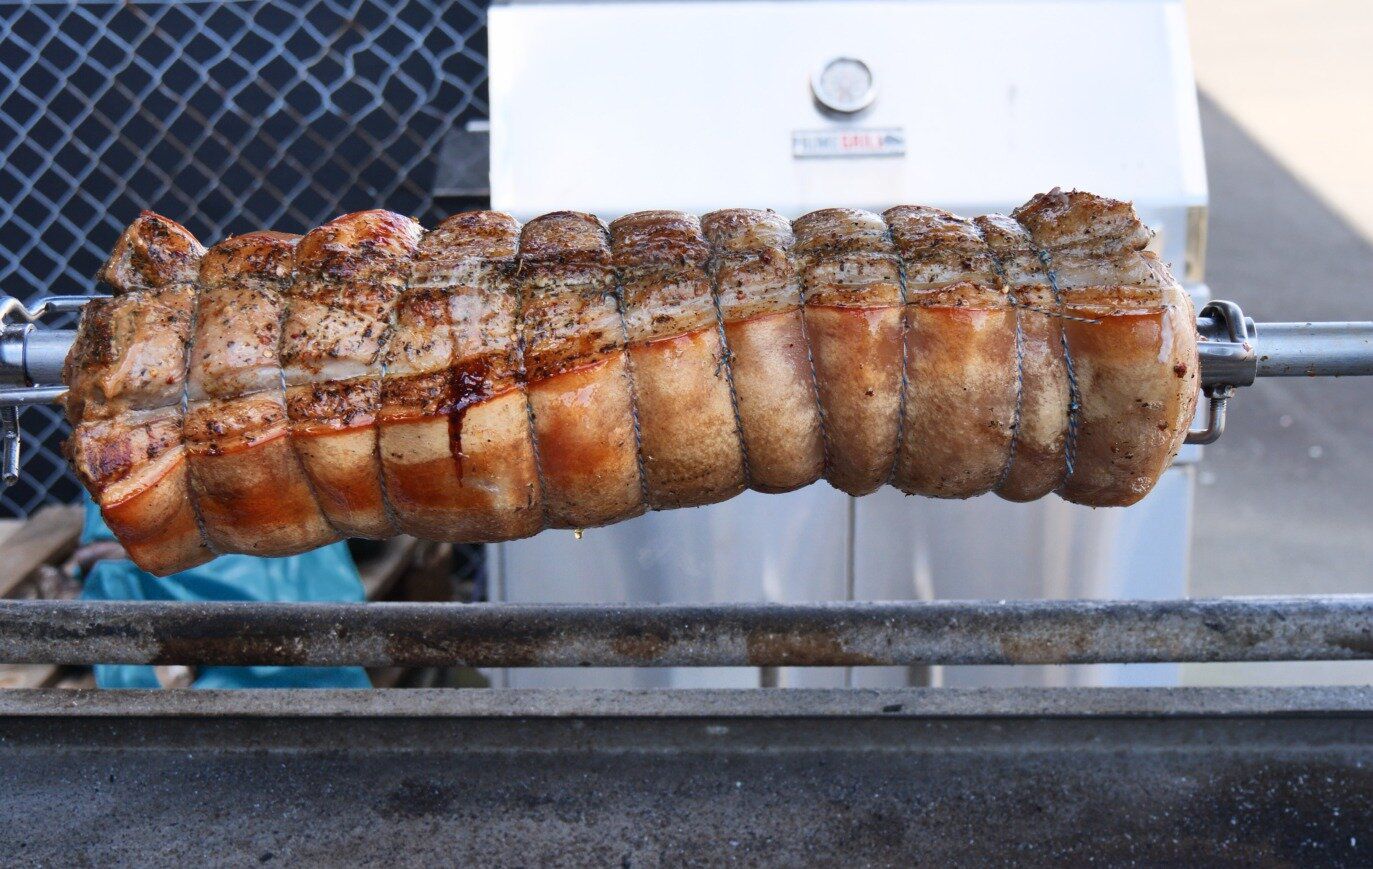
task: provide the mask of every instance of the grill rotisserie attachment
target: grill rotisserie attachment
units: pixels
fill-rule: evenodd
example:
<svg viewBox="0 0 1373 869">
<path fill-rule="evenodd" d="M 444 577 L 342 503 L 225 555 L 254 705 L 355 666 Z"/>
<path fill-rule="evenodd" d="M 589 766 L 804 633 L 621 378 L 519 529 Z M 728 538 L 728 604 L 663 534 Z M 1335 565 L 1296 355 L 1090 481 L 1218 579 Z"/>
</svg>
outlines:
<svg viewBox="0 0 1373 869">
<path fill-rule="evenodd" d="M 1186 294 L 1146 246 L 1149 234 L 1128 203 L 1055 189 L 1013 212 L 967 220 L 933 208 L 903 205 L 881 215 L 845 209 L 818 211 L 791 222 L 766 211 L 640 212 L 604 225 L 591 215 L 559 211 L 523 225 L 495 211 L 459 214 L 427 233 L 413 220 L 378 210 L 345 215 L 300 237 L 265 231 L 238 236 L 206 250 L 182 226 L 146 212 L 127 229 L 101 275 L 114 294 L 88 304 L 64 369 L 72 464 L 136 563 L 157 574 L 183 569 L 227 551 L 284 556 L 345 536 L 413 535 L 478 543 L 612 523 L 652 510 L 717 503 L 748 488 L 781 493 L 823 479 L 855 496 L 889 483 L 910 494 L 960 499 L 988 492 L 1021 502 L 1053 493 L 1094 506 L 1129 505 L 1149 492 L 1185 439 L 1201 385 L 1195 313 Z"/>
</svg>

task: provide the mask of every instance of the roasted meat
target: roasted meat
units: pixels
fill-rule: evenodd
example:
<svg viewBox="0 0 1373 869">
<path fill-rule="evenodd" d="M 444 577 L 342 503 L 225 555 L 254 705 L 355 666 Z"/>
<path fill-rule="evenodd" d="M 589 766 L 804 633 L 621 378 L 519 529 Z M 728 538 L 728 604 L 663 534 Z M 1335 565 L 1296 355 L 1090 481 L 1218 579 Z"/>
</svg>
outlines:
<svg viewBox="0 0 1373 869">
<path fill-rule="evenodd" d="M 204 247 L 179 224 L 145 211 L 124 232 L 99 276 L 115 295 L 90 302 L 84 311 L 77 337 L 64 366 L 64 380 L 68 385 L 67 410 L 74 430 L 66 448 L 75 472 L 101 508 L 105 520 L 135 562 L 153 572 L 163 574 L 207 561 L 215 555 L 205 543 L 188 483 L 182 402 L 198 271 Z"/>
<path fill-rule="evenodd" d="M 672 211 L 637 212 L 605 225 L 591 215 L 560 211 L 520 224 L 495 211 L 458 214 L 426 234 L 414 220 L 379 210 L 346 215 L 304 235 L 255 232 L 219 243 L 207 252 L 176 223 L 145 212 L 123 235 L 102 276 L 116 294 L 87 308 L 66 366 L 73 465 L 136 562 L 157 574 L 182 569 L 226 551 L 281 556 L 347 536 L 413 535 L 478 543 L 611 523 L 651 510 L 711 504 L 748 489 L 782 493 L 823 478 L 854 496 L 890 483 L 907 493 L 957 499 L 989 492 L 1020 502 L 1050 494 L 1093 506 L 1130 505 L 1147 494 L 1181 445 L 1198 396 L 1198 369 L 1191 302 L 1146 245 L 1150 236 L 1128 203 L 1056 189 L 1007 214 L 967 219 L 924 206 L 900 206 L 881 215 L 846 209 L 820 210 L 790 222 L 770 212 L 733 209 L 696 217 Z"/>
</svg>

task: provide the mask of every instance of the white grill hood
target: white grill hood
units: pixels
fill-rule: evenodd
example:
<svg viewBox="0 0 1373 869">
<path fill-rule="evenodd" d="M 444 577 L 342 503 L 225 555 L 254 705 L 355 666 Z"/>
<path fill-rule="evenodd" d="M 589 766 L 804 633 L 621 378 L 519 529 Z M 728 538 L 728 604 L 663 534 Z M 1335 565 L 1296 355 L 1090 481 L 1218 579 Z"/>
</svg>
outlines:
<svg viewBox="0 0 1373 869">
<path fill-rule="evenodd" d="M 492 7 L 490 16 L 491 184 L 493 206 L 523 217 L 569 207 L 610 217 L 649 206 L 700 212 L 727 206 L 769 207 L 789 216 L 837 204 L 878 210 L 897 203 L 928 203 L 968 213 L 1006 208 L 1056 184 L 1134 200 L 1143 213 L 1205 204 L 1206 184 L 1195 94 L 1181 3 L 1152 0 L 861 2 L 520 2 Z M 873 70 L 878 92 L 872 107 L 853 119 L 823 114 L 811 95 L 811 71 L 842 55 L 860 59 Z M 896 129 L 904 132 L 905 156 L 817 159 L 794 158 L 792 138 L 797 131 Z"/>
</svg>

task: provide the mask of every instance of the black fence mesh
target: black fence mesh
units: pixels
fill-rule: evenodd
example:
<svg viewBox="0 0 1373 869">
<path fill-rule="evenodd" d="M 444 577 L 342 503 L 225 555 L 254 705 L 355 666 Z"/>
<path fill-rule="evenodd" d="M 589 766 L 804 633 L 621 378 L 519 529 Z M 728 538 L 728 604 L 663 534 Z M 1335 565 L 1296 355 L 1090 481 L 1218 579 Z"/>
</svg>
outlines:
<svg viewBox="0 0 1373 869">
<path fill-rule="evenodd" d="M 380 206 L 436 223 L 431 191 L 436 157 L 444 133 L 470 118 L 486 116 L 485 7 L 479 0 L 301 0 L 297 2 L 0 2 L 0 291 L 28 301 L 42 295 L 92 292 L 93 276 L 123 227 L 140 209 L 150 208 L 182 222 L 207 243 L 256 227 L 301 232 L 345 211 Z M 57 449 L 67 429 L 56 410 L 44 407 L 23 412 L 26 447 L 22 481 L 0 494 L 0 515 L 23 516 L 47 502 L 70 501 L 79 491 Z"/>
</svg>

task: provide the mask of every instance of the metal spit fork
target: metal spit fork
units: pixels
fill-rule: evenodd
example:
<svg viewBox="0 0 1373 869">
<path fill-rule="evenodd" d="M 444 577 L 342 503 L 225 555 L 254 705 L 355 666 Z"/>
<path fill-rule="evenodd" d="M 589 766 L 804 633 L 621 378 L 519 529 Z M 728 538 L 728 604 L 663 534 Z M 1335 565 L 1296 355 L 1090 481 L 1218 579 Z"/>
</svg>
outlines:
<svg viewBox="0 0 1373 869">
<path fill-rule="evenodd" d="M 1197 319 L 1202 388 L 1207 400 L 1201 427 L 1188 432 L 1186 443 L 1203 445 L 1214 443 L 1225 430 L 1228 403 L 1238 388 L 1252 385 L 1257 377 L 1373 376 L 1373 322 L 1288 322 L 1256 323 L 1233 301 L 1213 301 L 1203 307 Z M 13 297 L 0 297 L 0 429 L 3 450 L 0 465 L 4 486 L 13 485 L 19 478 L 21 436 L 17 415 L 23 407 L 58 402 L 67 390 L 61 383 L 62 364 L 75 336 L 75 330 L 45 328 L 40 321 L 51 315 L 79 311 L 97 295 L 47 297 L 30 308 Z"/>
</svg>

